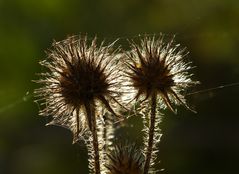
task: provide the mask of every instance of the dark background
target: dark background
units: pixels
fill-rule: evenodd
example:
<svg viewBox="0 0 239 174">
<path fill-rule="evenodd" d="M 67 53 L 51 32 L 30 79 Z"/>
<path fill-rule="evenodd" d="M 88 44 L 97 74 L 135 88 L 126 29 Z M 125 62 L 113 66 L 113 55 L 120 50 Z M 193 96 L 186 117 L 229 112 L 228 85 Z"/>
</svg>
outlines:
<svg viewBox="0 0 239 174">
<path fill-rule="evenodd" d="M 110 41 L 120 37 L 122 42 L 127 38 L 133 38 L 141 34 L 158 34 L 162 32 L 170 36 L 176 33 L 176 41 L 187 47 L 190 52 L 189 57 L 197 67 L 194 71 L 195 77 L 203 83 L 192 91 L 214 87 L 239 81 L 239 0 L 233 0 L 119 0 L 41 0 L 37 1 L 25 0 L 0 0 L 0 174 L 87 174 L 87 154 L 83 143 L 72 145 L 72 136 L 69 130 L 57 127 L 44 127 L 49 120 L 38 116 L 38 106 L 33 103 L 32 92 L 38 86 L 30 80 L 39 78 L 34 74 L 41 71 L 38 61 L 45 57 L 44 51 L 50 47 L 53 40 L 62 40 L 68 35 L 86 33 L 91 37 L 97 35 L 100 40 L 106 39 Z M 193 114 L 180 107 L 177 116 L 166 111 L 162 124 L 163 137 L 159 146 L 160 150 L 159 157 L 160 161 L 159 168 L 166 168 L 162 173 L 175 174 L 230 174 L 239 173 L 239 113 L 238 108 L 239 86 L 235 86 L 188 96 L 190 104 L 196 108 L 199 114 Z M 131 118 L 118 133 L 122 137 L 128 137 L 129 141 L 141 143 L 142 139 L 139 133 L 142 128 L 141 120 L 137 118 Z"/>
</svg>

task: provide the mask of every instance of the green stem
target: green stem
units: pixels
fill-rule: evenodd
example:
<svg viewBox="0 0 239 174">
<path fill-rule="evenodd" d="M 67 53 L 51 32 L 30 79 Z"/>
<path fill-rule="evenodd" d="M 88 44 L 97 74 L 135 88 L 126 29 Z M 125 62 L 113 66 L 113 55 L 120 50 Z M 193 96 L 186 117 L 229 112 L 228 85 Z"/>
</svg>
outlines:
<svg viewBox="0 0 239 174">
<path fill-rule="evenodd" d="M 152 156 L 153 146 L 154 142 L 155 126 L 156 109 L 156 101 L 157 99 L 156 94 L 153 94 L 151 97 L 151 109 L 150 122 L 148 136 L 149 134 L 148 139 L 148 143 L 146 153 L 146 157 L 144 167 L 144 174 L 148 174 L 149 169 L 150 167 L 150 163 Z"/>
</svg>

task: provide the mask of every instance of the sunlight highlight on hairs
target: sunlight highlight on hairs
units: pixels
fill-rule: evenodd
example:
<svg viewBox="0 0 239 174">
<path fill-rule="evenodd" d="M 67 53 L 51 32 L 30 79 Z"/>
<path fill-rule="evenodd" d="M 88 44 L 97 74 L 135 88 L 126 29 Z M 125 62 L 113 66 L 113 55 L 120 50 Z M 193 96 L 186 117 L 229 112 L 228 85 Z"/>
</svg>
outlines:
<svg viewBox="0 0 239 174">
<path fill-rule="evenodd" d="M 8 111 L 8 110 L 12 109 L 25 102 L 28 102 L 33 96 L 33 92 L 27 91 L 23 96 L 16 100 L 10 103 L 0 106 L 0 114 L 1 114 Z M 199 94 L 203 94 L 225 89 L 234 87 L 239 86 L 239 82 L 232 82 L 234 83 L 230 83 L 216 86 L 207 88 L 205 89 L 202 88 L 202 89 L 196 91 L 192 91 L 185 94 L 185 96 L 191 96 Z M 110 40 L 116 40 L 117 38 L 117 42 L 126 41 L 127 43 L 127 40 L 138 38 L 139 39 L 144 36 L 158 36 L 162 33 L 158 33 L 150 34 L 144 33 L 146 34 L 130 34 L 119 37 L 115 36 L 116 37 L 108 37 L 104 38 L 100 36 L 98 37 L 100 41 L 101 40 L 105 40 L 106 42 Z M 186 38 L 188 36 L 183 36 L 179 33 L 166 33 L 164 35 L 166 39 L 171 37 L 174 36 L 178 37 L 182 39 Z M 129 115 L 128 115 L 126 119 L 131 117 L 135 115 L 133 113 Z M 93 37 L 88 37 L 89 40 L 93 40 L 95 38 Z M 120 122 L 121 121 L 117 121 L 116 123 Z M 125 119 L 124 117 L 123 120 Z"/>
</svg>

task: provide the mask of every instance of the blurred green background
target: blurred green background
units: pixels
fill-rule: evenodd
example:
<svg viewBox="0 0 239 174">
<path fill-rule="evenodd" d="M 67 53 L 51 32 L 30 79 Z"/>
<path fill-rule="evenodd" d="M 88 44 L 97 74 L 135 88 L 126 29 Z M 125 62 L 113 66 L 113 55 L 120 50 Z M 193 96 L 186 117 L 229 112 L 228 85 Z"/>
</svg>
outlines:
<svg viewBox="0 0 239 174">
<path fill-rule="evenodd" d="M 38 86 L 31 81 L 38 78 L 35 74 L 41 71 L 38 61 L 46 56 L 44 51 L 50 47 L 53 39 L 58 41 L 63 39 L 68 35 L 86 33 L 90 36 L 98 36 L 100 40 L 106 39 L 110 41 L 120 37 L 123 44 L 127 38 L 131 39 L 141 34 L 158 34 L 162 32 L 170 36 L 176 33 L 176 41 L 190 50 L 190 58 L 197 67 L 194 71 L 195 77 L 203 83 L 192 91 L 205 89 L 239 81 L 239 0 L 233 0 L 105 0 L 41 0 L 37 1 L 25 0 L 0 0 L 0 174 L 87 174 L 87 156 L 85 147 L 83 143 L 72 145 L 72 135 L 68 130 L 57 127 L 47 127 L 43 126 L 50 120 L 38 116 L 38 106 L 33 103 L 32 92 Z M 235 86 L 187 96 L 191 105 L 196 108 L 198 114 L 191 113 L 183 108 L 179 108 L 178 116 L 166 111 L 162 124 L 163 137 L 159 146 L 160 150 L 159 156 L 160 162 L 157 166 L 166 170 L 161 173 L 176 174 L 230 174 L 239 173 L 239 113 L 238 108 L 239 86 Z M 143 139 L 139 133 L 142 127 L 141 120 L 137 118 L 133 118 L 124 124 L 124 128 L 118 131 L 118 137 L 128 137 L 130 141 L 136 141 L 139 145 Z"/>
</svg>

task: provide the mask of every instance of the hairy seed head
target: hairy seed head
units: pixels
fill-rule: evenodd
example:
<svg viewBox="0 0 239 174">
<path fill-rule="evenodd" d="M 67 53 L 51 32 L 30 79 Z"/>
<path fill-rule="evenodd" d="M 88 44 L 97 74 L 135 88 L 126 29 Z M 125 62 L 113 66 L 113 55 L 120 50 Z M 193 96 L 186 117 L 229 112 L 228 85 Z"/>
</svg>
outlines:
<svg viewBox="0 0 239 174">
<path fill-rule="evenodd" d="M 38 98 L 38 102 L 44 107 L 40 111 L 40 115 L 48 116 L 52 116 L 53 120 L 49 124 L 59 125 L 70 129 L 73 133 L 76 141 L 79 137 L 80 133 L 87 129 L 92 129 L 92 125 L 90 115 L 92 105 L 97 105 L 96 110 L 97 115 L 97 108 L 105 108 L 114 115 L 115 113 L 113 107 L 117 99 L 120 94 L 118 90 L 120 82 L 118 80 L 119 74 L 119 70 L 117 67 L 117 61 L 115 57 L 115 52 L 118 50 L 113 51 L 113 44 L 104 47 L 103 42 L 98 47 L 95 38 L 89 43 L 86 36 L 85 37 L 79 36 L 72 36 L 60 42 L 54 42 L 52 49 L 48 51 L 48 58 L 40 62 L 40 64 L 48 69 L 48 71 L 40 74 L 40 78 L 37 82 L 43 85 L 41 88 L 35 90 L 35 93 Z"/>
<path fill-rule="evenodd" d="M 146 102 L 148 98 L 155 94 L 159 96 L 159 100 L 164 102 L 158 102 L 161 106 L 165 106 L 174 112 L 173 104 L 179 105 L 181 104 L 190 109 L 187 105 L 184 97 L 182 94 L 189 87 L 199 83 L 191 79 L 192 74 L 188 71 L 193 68 L 190 62 L 185 62 L 185 49 L 180 49 L 179 45 L 175 45 L 173 39 L 168 43 L 164 43 L 163 36 L 156 38 L 154 37 L 150 38 L 146 36 L 141 40 L 141 45 L 137 45 L 136 43 L 130 42 L 132 50 L 126 53 L 128 60 L 126 64 L 127 68 L 125 73 L 129 80 L 128 86 L 131 87 L 130 90 L 133 94 L 131 99 L 141 99 Z"/>
<path fill-rule="evenodd" d="M 109 160 L 109 161 L 106 165 L 109 171 L 108 170 L 107 174 L 142 174 L 143 172 L 143 157 L 142 153 L 138 150 L 137 149 L 135 145 L 130 145 L 124 144 L 126 145 L 121 144 L 116 146 L 115 146 L 113 150 L 108 154 Z"/>
</svg>

